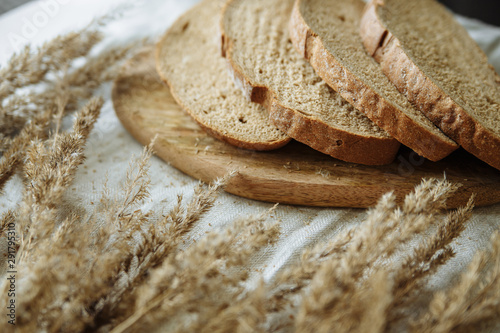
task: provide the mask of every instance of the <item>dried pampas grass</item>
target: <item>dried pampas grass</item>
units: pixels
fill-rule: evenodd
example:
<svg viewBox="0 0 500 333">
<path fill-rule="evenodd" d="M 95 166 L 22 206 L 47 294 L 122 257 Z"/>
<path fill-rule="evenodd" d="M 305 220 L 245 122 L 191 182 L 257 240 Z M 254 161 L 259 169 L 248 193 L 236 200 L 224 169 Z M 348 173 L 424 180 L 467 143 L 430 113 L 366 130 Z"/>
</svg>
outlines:
<svg viewBox="0 0 500 333">
<path fill-rule="evenodd" d="M 412 326 L 413 332 L 433 332 L 437 333 L 455 331 L 469 332 L 477 331 L 486 323 L 498 320 L 500 313 L 500 232 L 496 231 L 491 237 L 491 245 L 489 249 L 476 254 L 466 271 L 461 275 L 459 281 L 448 290 L 439 292 L 435 294 L 429 306 L 429 311 L 422 315 Z"/>
<path fill-rule="evenodd" d="M 155 329 L 170 332 L 384 332 L 404 330 L 418 332 L 478 331 L 486 324 L 495 324 L 500 311 L 500 237 L 498 232 L 492 236 L 490 248 L 477 254 L 452 287 L 425 298 L 427 281 L 455 256 L 453 244 L 464 230 L 473 211 L 473 199 L 463 208 L 450 212 L 445 211 L 445 201 L 458 188 L 445 180 L 423 180 L 399 207 L 392 193 L 383 196 L 376 207 L 368 211 L 365 221 L 354 228 L 343 230 L 327 243 L 314 245 L 271 280 L 250 284 L 247 264 L 263 250 L 272 251 L 274 244 L 281 236 L 279 223 L 270 221 L 271 211 L 238 219 L 193 241 L 189 234 L 217 204 L 216 198 L 227 178 L 212 185 L 199 184 L 190 198 L 178 197 L 176 201 L 146 210 L 144 204 L 150 197 L 149 165 L 155 142 L 145 148 L 141 157 L 131 163 L 117 194 L 105 185 L 99 202 L 92 211 L 61 212 L 60 204 L 77 171 L 85 162 L 84 147 L 99 116 L 103 100 L 93 96 L 102 84 L 113 79 L 121 62 L 135 50 L 129 45 L 112 48 L 90 57 L 91 51 L 102 39 L 98 25 L 59 37 L 35 50 L 29 47 L 11 59 L 7 66 L 0 70 L 0 132 L 1 138 L 0 191 L 16 172 L 23 178 L 24 192 L 16 210 L 6 212 L 1 216 L 0 237 L 9 241 L 16 254 L 17 285 L 16 298 L 17 315 L 15 328 L 5 319 L 0 321 L 0 332 L 37 332 L 138 332 Z M 0 306 L 4 309 L 12 302 L 8 295 L 9 280 L 1 278 Z M 74 128 L 64 131 L 61 119 L 75 112 Z M 85 58 L 85 65 L 74 68 L 74 60 Z M 11 240 L 13 229 L 19 238 Z"/>
</svg>

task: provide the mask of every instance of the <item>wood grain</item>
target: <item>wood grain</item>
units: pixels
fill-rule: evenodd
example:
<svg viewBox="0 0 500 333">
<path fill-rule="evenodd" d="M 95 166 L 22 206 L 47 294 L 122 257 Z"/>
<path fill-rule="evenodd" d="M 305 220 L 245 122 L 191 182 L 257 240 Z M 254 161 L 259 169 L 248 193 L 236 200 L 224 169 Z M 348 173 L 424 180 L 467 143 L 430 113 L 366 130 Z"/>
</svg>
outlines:
<svg viewBox="0 0 500 333">
<path fill-rule="evenodd" d="M 148 144 L 154 136 L 158 134 L 155 149 L 158 156 L 180 170 L 193 177 L 208 183 L 233 171 L 233 176 L 225 187 L 226 192 L 247 198 L 276 203 L 329 207 L 371 207 L 386 192 L 393 191 L 400 200 L 425 178 L 444 178 L 462 185 L 448 202 L 448 208 L 454 208 L 465 204 L 472 194 L 476 194 L 476 205 L 482 206 L 500 202 L 500 172 L 463 151 L 459 150 L 440 162 L 431 162 L 421 158 L 409 149 L 402 148 L 394 163 L 384 166 L 367 166 L 336 160 L 295 141 L 278 150 L 267 152 L 257 152 L 236 148 L 209 136 L 177 105 L 156 72 L 152 50 L 147 50 L 139 54 L 125 65 L 113 88 L 113 101 L 116 113 L 125 128 L 142 144 Z"/>
</svg>

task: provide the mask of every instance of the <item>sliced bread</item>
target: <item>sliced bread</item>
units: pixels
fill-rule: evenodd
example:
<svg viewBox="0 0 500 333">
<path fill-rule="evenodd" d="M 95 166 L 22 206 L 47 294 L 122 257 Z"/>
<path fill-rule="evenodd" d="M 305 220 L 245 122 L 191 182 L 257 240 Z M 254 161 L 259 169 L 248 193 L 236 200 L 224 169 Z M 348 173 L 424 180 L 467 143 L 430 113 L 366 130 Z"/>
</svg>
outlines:
<svg viewBox="0 0 500 333">
<path fill-rule="evenodd" d="M 399 143 L 352 106 L 326 84 L 314 71 L 310 64 L 294 50 L 288 34 L 288 23 L 293 7 L 294 0 L 234 0 L 227 3 L 222 15 L 221 27 L 222 33 L 222 53 L 226 56 L 235 77 L 243 87 L 246 94 L 253 101 L 265 105 L 268 109 L 271 121 L 291 137 L 333 157 L 346 161 L 372 165 L 386 164 L 392 162 L 399 147 Z"/>
<path fill-rule="evenodd" d="M 359 110 L 363 112 L 375 123 L 400 142 L 409 147 L 422 156 L 434 161 L 442 159 L 458 148 L 457 144 L 446 135 L 418 110 L 414 108 L 386 77 L 377 63 L 365 50 L 359 32 L 360 22 L 365 4 L 360 0 L 296 0 L 290 24 L 290 35 L 296 49 L 309 60 L 318 75 L 343 97 Z"/>
<path fill-rule="evenodd" d="M 236 146 L 247 149 L 260 150 L 272 150 L 283 146 L 292 139 L 269 122 L 267 111 L 260 105 L 249 102 L 239 89 L 235 87 L 233 82 L 227 73 L 227 63 L 220 55 L 220 42 L 218 38 L 220 11 L 223 1 L 215 0 L 205 0 L 193 8 L 175 22 L 157 45 L 156 55 L 158 71 L 163 80 L 167 82 L 175 99 L 192 117 L 202 128 L 215 137 Z"/>
<path fill-rule="evenodd" d="M 500 78 L 488 61 L 487 57 L 448 10 L 434 0 L 405 1 L 397 0 L 374 0 L 369 4 L 362 18 L 361 33 L 366 49 L 381 65 L 383 71 L 402 93 L 445 133 L 468 151 L 497 169 L 500 169 Z"/>
</svg>

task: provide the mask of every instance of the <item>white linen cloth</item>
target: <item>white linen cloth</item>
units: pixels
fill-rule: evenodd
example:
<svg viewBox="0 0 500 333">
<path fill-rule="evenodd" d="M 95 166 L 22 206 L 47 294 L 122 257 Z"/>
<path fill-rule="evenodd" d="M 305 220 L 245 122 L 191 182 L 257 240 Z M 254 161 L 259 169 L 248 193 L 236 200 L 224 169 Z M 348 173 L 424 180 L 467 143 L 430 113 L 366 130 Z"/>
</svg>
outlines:
<svg viewBox="0 0 500 333">
<path fill-rule="evenodd" d="M 103 91 L 106 102 L 102 114 L 91 135 L 86 150 L 87 161 L 78 171 L 74 184 L 69 190 L 65 198 L 69 206 L 73 203 L 89 208 L 99 199 L 103 183 L 107 176 L 109 188 L 119 190 L 118 184 L 123 180 L 132 155 L 139 156 L 143 148 L 122 126 L 115 115 L 110 98 L 109 87 Z M 0 16 L 0 65 L 5 64 L 9 57 L 27 42 L 38 45 L 58 35 L 85 26 L 93 17 L 100 16 L 125 0 L 42 0 L 30 3 Z M 295 259 L 302 250 L 320 241 L 332 238 L 342 229 L 361 223 L 367 211 L 359 209 L 325 209 L 279 205 L 272 217 L 282 222 L 282 235 L 277 245 L 263 253 L 258 259 L 250 263 L 248 268 L 255 280 L 261 272 L 265 279 L 271 279 L 281 267 Z M 157 36 L 164 32 L 175 19 L 197 1 L 193 0 L 146 0 L 132 2 L 134 9 L 104 29 L 107 36 L 105 44 L 125 43 L 136 37 Z M 500 204 L 489 207 L 475 209 L 473 217 L 464 233 L 454 245 L 458 254 L 430 281 L 432 288 L 442 288 L 448 285 L 452 276 L 465 267 L 477 250 L 484 247 L 493 231 L 500 229 Z M 150 174 L 152 179 L 151 200 L 145 205 L 145 209 L 173 204 L 180 193 L 189 198 L 198 181 L 184 174 L 155 157 L 151 162 Z M 273 204 L 254 201 L 223 193 L 218 199 L 215 208 L 195 227 L 193 238 L 202 237 L 206 231 L 228 224 L 240 217 L 258 213 L 271 208 Z M 500 28 L 489 26 L 477 21 L 460 17 L 459 21 L 469 30 L 472 36 L 487 53 L 496 69 L 500 72 Z M 8 182 L 4 192 L 0 197 L 0 213 L 15 206 L 21 199 L 21 179 L 16 176 Z"/>
</svg>

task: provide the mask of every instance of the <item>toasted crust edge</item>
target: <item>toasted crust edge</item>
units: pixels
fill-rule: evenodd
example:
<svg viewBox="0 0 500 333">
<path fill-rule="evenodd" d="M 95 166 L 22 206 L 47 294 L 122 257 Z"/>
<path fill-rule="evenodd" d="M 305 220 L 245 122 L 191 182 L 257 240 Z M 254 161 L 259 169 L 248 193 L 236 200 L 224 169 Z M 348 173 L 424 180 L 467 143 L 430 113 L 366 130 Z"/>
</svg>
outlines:
<svg viewBox="0 0 500 333">
<path fill-rule="evenodd" d="M 170 91 L 175 100 L 191 117 L 202 129 L 210 135 L 220 140 L 237 147 L 250 150 L 265 151 L 275 150 L 284 146 L 289 143 L 292 139 L 291 137 L 281 140 L 269 142 L 260 142 L 244 141 L 233 136 L 224 134 L 217 130 L 204 124 L 204 122 L 197 117 L 194 113 L 178 96 L 175 89 L 175 85 L 172 83 L 161 69 L 162 63 L 165 57 L 162 57 L 163 48 L 166 44 L 166 41 L 169 37 L 172 30 L 170 27 L 156 44 L 155 51 L 155 55 L 156 69 L 160 77 Z M 184 18 L 190 15 L 191 12 L 195 7 L 191 9 L 174 22 L 171 27 L 173 27 Z M 198 5 L 198 6 L 202 6 L 203 2 Z"/>
<path fill-rule="evenodd" d="M 306 22 L 300 11 L 300 7 L 303 0 L 296 0 L 290 22 L 290 31 L 291 39 L 297 51 L 307 59 L 321 78 L 331 87 L 356 108 L 366 114 L 368 118 L 400 142 L 409 147 L 420 155 L 432 161 L 437 161 L 447 156 L 457 149 L 458 145 L 445 140 L 429 131 L 416 123 L 400 109 L 379 95 L 376 91 L 359 79 L 341 64 L 337 60 L 324 45 L 322 41 Z"/>
<path fill-rule="evenodd" d="M 227 60 L 236 85 L 240 86 L 247 97 L 252 101 L 263 105 L 268 109 L 270 121 L 276 126 L 291 137 L 323 153 L 344 161 L 369 165 L 383 165 L 391 163 L 394 159 L 401 144 L 393 138 L 383 138 L 367 137 L 331 127 L 315 118 L 308 117 L 297 111 L 287 107 L 280 103 L 273 91 L 267 87 L 256 84 L 244 75 L 242 69 L 232 61 L 233 41 L 226 35 L 223 19 L 234 0 L 228 0 L 222 10 L 220 27 L 221 35 L 221 53 Z"/>
<path fill-rule="evenodd" d="M 399 40 L 388 31 L 379 18 L 376 9 L 384 3 L 379 1 L 371 1 L 366 8 L 361 23 L 361 35 L 366 49 L 380 64 L 385 75 L 394 83 L 398 90 L 406 96 L 409 101 L 417 107 L 437 126 L 447 135 L 462 146 L 466 150 L 493 167 L 500 170 L 500 139 L 473 118 L 457 103 L 427 76 L 423 72 L 410 58 L 404 51 Z"/>
</svg>

